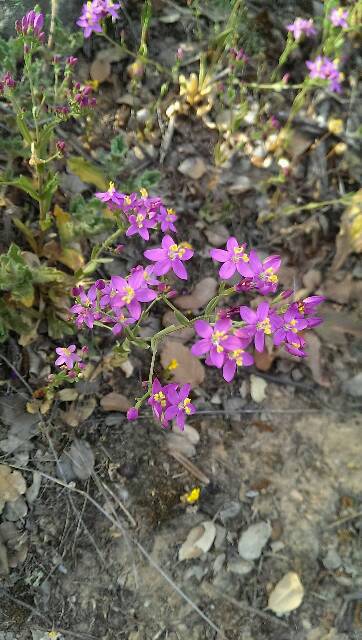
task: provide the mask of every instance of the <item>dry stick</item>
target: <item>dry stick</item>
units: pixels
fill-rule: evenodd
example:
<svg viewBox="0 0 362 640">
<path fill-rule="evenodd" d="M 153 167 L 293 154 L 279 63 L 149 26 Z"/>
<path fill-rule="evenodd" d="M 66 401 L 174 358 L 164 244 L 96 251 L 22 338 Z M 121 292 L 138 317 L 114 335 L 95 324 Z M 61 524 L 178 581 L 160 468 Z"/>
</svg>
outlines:
<svg viewBox="0 0 362 640">
<path fill-rule="evenodd" d="M 342 518 L 328 525 L 327 528 L 328 529 L 334 528 L 338 526 L 356 518 L 362 517 L 362 511 L 356 513 Z"/>
<path fill-rule="evenodd" d="M 271 615 L 257 609 L 251 606 L 238 601 L 225 593 L 220 591 L 208 583 L 203 583 L 202 587 L 206 594 L 212 597 L 220 597 L 224 599 L 232 604 L 236 607 L 242 610 L 258 616 L 269 622 L 272 622 L 289 629 L 289 625 L 281 620 Z"/>
<path fill-rule="evenodd" d="M 51 18 L 49 32 L 48 44 L 48 48 L 51 49 L 53 45 L 53 41 L 55 28 L 55 21 L 58 14 L 58 0 L 51 0 Z"/>
<path fill-rule="evenodd" d="M 210 479 L 197 467 L 191 462 L 181 453 L 177 451 L 173 451 L 167 448 L 167 452 L 176 460 L 181 464 L 193 475 L 201 482 L 207 485 L 210 483 Z"/>
<path fill-rule="evenodd" d="M 84 491 L 68 485 L 63 481 L 43 472 L 39 471 L 40 475 L 46 479 L 67 489 L 82 496 L 86 496 L 89 502 L 107 519 L 117 528 L 122 532 L 125 537 L 129 537 L 149 563 L 164 579 L 181 598 L 216 632 L 219 633 L 221 638 L 228 640 L 223 631 L 218 627 L 212 621 L 189 597 L 153 559 L 152 557 L 136 539 L 131 538 L 119 521 L 114 519 L 97 501 Z M 32 471 L 25 467 L 8 463 L 8 466 L 21 471 L 30 473 Z"/>
<path fill-rule="evenodd" d="M 106 567 L 106 562 L 104 557 L 101 551 L 96 543 L 94 538 L 89 530 L 82 520 L 82 524 L 85 531 L 94 547 L 101 562 Z M 56 463 L 56 465 L 62 477 L 64 478 L 59 461 L 59 459 L 56 452 L 51 438 L 46 427 L 45 423 L 43 422 L 44 431 L 50 447 L 54 456 Z M 74 513 L 76 517 L 82 516 L 79 511 L 75 505 L 73 500 L 70 495 L 68 497 L 72 508 Z M 83 492 L 84 496 L 88 496 L 87 492 Z"/>
<path fill-rule="evenodd" d="M 92 477 L 98 488 L 108 500 L 108 496 L 105 495 L 105 488 L 109 493 L 113 499 L 122 509 L 125 515 L 127 516 L 131 523 L 134 522 L 134 527 L 137 524 L 129 512 L 124 506 L 116 495 L 112 491 L 107 485 L 98 478 L 97 473 L 93 472 Z M 129 553 L 132 558 L 132 565 L 135 583 L 137 590 L 139 587 L 139 583 L 137 569 L 134 559 L 130 541 L 127 536 L 123 536 L 128 549 Z M 110 503 L 111 510 L 114 517 L 116 519 L 118 518 L 117 513 L 112 503 Z"/>
<path fill-rule="evenodd" d="M 7 365 L 16 375 L 23 384 L 30 394 L 32 397 L 33 393 L 33 390 L 25 379 L 17 370 L 11 362 L 2 354 L 0 354 L 0 359 L 2 359 Z"/>
</svg>

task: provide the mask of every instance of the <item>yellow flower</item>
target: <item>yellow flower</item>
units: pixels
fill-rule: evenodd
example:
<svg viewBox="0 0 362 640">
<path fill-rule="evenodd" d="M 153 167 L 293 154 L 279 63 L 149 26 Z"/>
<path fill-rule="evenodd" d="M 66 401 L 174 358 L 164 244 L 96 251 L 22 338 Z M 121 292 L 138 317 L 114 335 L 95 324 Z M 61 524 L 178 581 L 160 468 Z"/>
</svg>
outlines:
<svg viewBox="0 0 362 640">
<path fill-rule="evenodd" d="M 168 370 L 171 371 L 176 369 L 179 365 L 178 361 L 176 359 L 172 359 L 167 367 Z"/>
<path fill-rule="evenodd" d="M 330 118 L 328 121 L 328 128 L 329 132 L 335 135 L 339 135 L 343 132 L 344 126 L 343 120 L 342 119 Z"/>
<path fill-rule="evenodd" d="M 59 636 L 59 633 L 54 630 L 48 632 L 48 636 L 49 640 L 58 640 Z"/>
<path fill-rule="evenodd" d="M 180 500 L 184 503 L 193 504 L 199 500 L 201 492 L 201 488 L 199 487 L 194 487 L 190 492 L 185 494 L 181 496 Z"/>
</svg>

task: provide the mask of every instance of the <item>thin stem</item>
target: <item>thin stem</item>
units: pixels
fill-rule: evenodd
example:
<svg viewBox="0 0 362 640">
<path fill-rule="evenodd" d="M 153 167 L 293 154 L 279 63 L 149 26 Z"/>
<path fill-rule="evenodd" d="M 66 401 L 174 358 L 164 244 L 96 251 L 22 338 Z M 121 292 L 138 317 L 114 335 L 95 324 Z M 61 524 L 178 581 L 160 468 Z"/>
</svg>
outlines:
<svg viewBox="0 0 362 640">
<path fill-rule="evenodd" d="M 156 68 L 160 73 L 164 73 L 172 78 L 172 74 L 169 69 L 168 69 L 162 65 L 146 56 L 143 55 L 138 52 L 136 53 L 130 50 L 123 42 L 121 43 L 115 41 L 103 31 L 100 35 L 113 45 L 118 47 L 124 52 L 135 59 L 138 60 L 144 64 L 150 65 Z"/>
</svg>

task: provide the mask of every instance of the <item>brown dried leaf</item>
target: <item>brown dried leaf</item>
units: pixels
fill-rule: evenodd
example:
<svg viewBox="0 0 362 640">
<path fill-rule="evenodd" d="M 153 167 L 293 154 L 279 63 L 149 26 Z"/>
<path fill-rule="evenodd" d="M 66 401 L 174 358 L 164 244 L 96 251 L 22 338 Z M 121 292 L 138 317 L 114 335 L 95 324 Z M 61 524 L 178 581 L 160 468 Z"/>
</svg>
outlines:
<svg viewBox="0 0 362 640">
<path fill-rule="evenodd" d="M 306 362 L 312 374 L 313 378 L 316 382 L 322 386 L 326 387 L 330 387 L 330 381 L 323 375 L 321 365 L 321 342 L 318 336 L 314 332 L 309 332 L 306 337 L 307 343 L 307 348 L 308 358 L 306 358 Z"/>
<path fill-rule="evenodd" d="M 208 277 L 203 279 L 196 285 L 191 294 L 177 297 L 175 298 L 174 303 L 180 309 L 193 311 L 203 307 L 215 296 L 217 289 L 217 280 L 211 277 Z"/>
<path fill-rule="evenodd" d="M 68 410 L 60 412 L 62 419 L 68 426 L 72 427 L 76 427 L 83 423 L 87 419 L 88 419 L 93 412 L 96 406 L 96 398 L 89 398 L 89 400 L 85 403 L 76 407 L 77 406 L 71 406 Z"/>
<path fill-rule="evenodd" d="M 351 199 L 351 204 L 345 210 L 341 218 L 340 230 L 336 240 L 336 253 L 332 265 L 332 270 L 337 270 L 343 265 L 350 253 L 362 253 L 362 188 L 355 193 Z"/>
<path fill-rule="evenodd" d="M 109 61 L 105 59 L 96 58 L 92 63 L 90 67 L 90 75 L 93 80 L 102 83 L 110 77 L 111 73 L 111 65 Z"/>
<path fill-rule="evenodd" d="M 196 558 L 209 551 L 214 541 L 216 534 L 216 529 L 215 524 L 211 521 L 205 521 L 198 526 L 194 527 L 189 533 L 185 541 L 179 550 L 179 560 L 181 561 Z"/>
<path fill-rule="evenodd" d="M 161 354 L 161 362 L 164 369 L 168 369 L 171 362 L 174 366 L 176 362 L 176 367 L 171 369 L 170 372 L 174 381 L 180 384 L 190 383 L 194 387 L 203 383 L 205 376 L 204 368 L 200 361 L 194 356 L 192 354 L 190 350 L 179 342 L 166 339 L 162 347 Z"/>
<path fill-rule="evenodd" d="M 117 411 L 126 412 L 131 406 L 131 402 L 123 395 L 115 392 L 111 392 L 101 398 L 100 404 L 105 411 Z"/>
<path fill-rule="evenodd" d="M 26 489 L 26 483 L 23 477 L 19 471 L 13 470 L 7 465 L 0 465 L 0 507 L 3 506 L 7 502 L 14 502 L 20 495 L 25 493 Z"/>
</svg>

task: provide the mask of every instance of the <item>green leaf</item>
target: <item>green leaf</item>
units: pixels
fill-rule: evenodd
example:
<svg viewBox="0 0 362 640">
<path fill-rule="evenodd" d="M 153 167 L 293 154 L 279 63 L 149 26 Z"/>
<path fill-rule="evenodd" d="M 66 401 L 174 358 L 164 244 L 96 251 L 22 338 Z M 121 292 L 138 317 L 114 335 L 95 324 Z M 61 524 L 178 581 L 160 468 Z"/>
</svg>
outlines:
<svg viewBox="0 0 362 640">
<path fill-rule="evenodd" d="M 100 169 L 90 162 L 81 156 L 73 156 L 68 159 L 67 164 L 68 170 L 75 174 L 83 181 L 96 186 L 100 190 L 105 192 L 108 188 L 108 182 L 101 169 Z"/>
<path fill-rule="evenodd" d="M 24 117 L 21 116 L 23 115 L 18 115 L 17 114 L 16 119 L 17 126 L 21 134 L 26 142 L 30 145 L 33 141 L 33 139 L 30 131 L 25 122 Z"/>
<path fill-rule="evenodd" d="M 119 158 L 124 158 L 124 157 L 127 153 L 128 149 L 125 141 L 123 136 L 120 134 L 111 140 L 111 155 L 118 159 Z"/>
<path fill-rule="evenodd" d="M 161 176 L 160 172 L 156 170 L 146 170 L 138 176 L 135 181 L 136 188 L 142 187 L 146 189 L 150 189 L 158 184 Z"/>
<path fill-rule="evenodd" d="M 10 186 L 14 186 L 20 189 L 25 192 L 29 195 L 35 200 L 39 202 L 39 195 L 35 188 L 34 188 L 32 180 L 26 177 L 21 175 L 21 176 L 13 180 L 5 180 L 0 177 L 0 184 L 5 184 Z"/>
<path fill-rule="evenodd" d="M 184 326 L 189 326 L 189 321 L 187 317 L 179 311 L 177 310 L 178 311 L 174 311 L 175 316 L 179 323 L 183 325 Z"/>
</svg>

